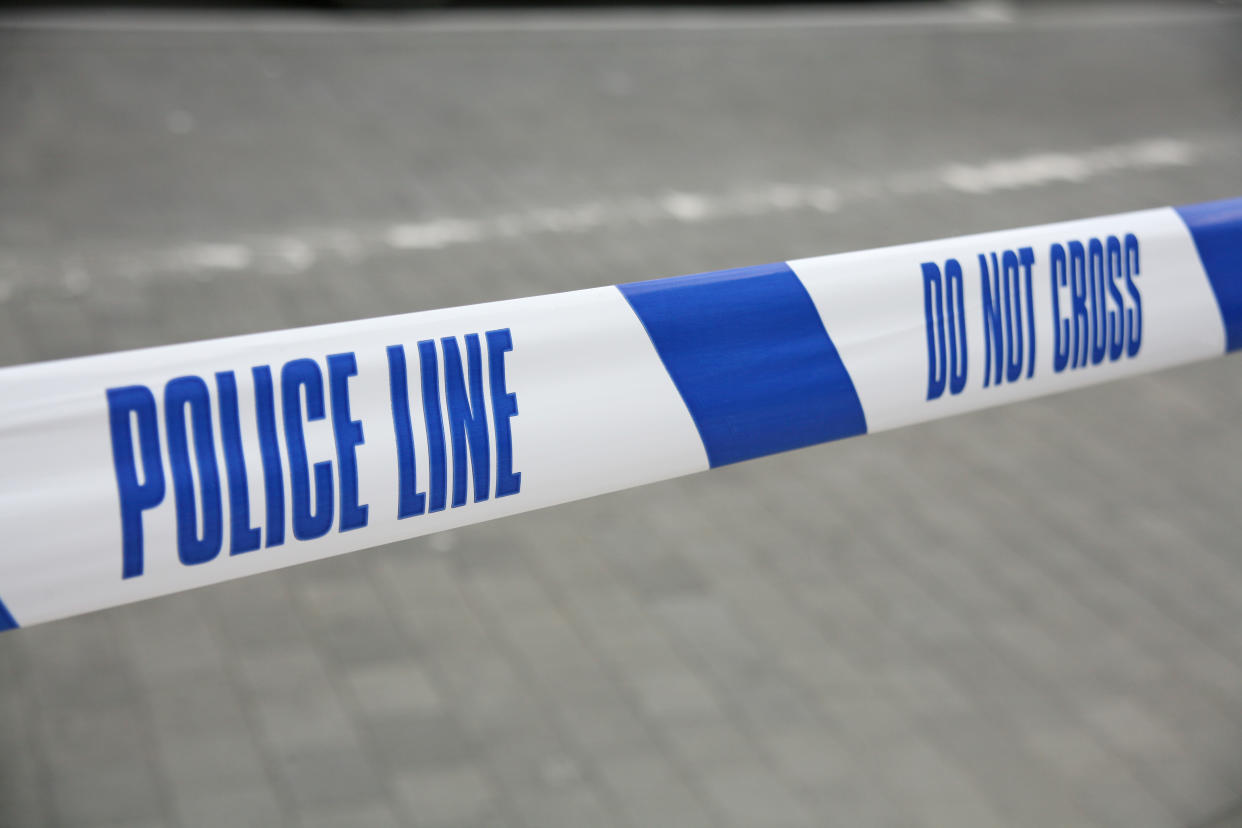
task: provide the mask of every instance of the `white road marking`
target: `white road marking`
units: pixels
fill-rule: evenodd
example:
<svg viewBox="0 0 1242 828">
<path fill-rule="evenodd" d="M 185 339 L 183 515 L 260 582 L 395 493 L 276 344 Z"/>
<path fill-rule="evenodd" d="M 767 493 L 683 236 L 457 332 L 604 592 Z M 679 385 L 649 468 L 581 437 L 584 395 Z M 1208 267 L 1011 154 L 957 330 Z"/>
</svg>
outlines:
<svg viewBox="0 0 1242 828">
<path fill-rule="evenodd" d="M 941 180 L 949 189 L 974 194 L 986 194 L 994 191 L 1028 188 L 1056 182 L 1078 182 L 1104 174 L 1131 169 L 1144 169 L 1190 165 L 1194 160 L 1194 148 L 1187 142 L 1165 138 L 1118 146 L 1102 147 L 1082 153 L 1041 153 L 1013 159 L 996 160 L 977 165 L 952 165 L 944 169 Z"/>
<path fill-rule="evenodd" d="M 192 269 L 230 271 L 246 270 L 256 259 L 255 251 L 243 244 L 213 243 L 215 244 L 201 244 L 177 249 L 171 258 Z"/>
<path fill-rule="evenodd" d="M 296 275 L 323 263 L 352 262 L 401 251 L 431 251 L 524 238 L 574 234 L 600 229 L 666 223 L 687 225 L 741 218 L 759 218 L 806 210 L 829 214 L 850 206 L 880 199 L 946 193 L 982 197 L 994 192 L 1030 189 L 1060 183 L 1079 183 L 1102 176 L 1188 166 L 1213 153 L 1209 145 L 1171 137 L 1158 137 L 1136 142 L 1096 147 L 1077 152 L 1042 152 L 969 164 L 956 163 L 833 185 L 779 183 L 718 193 L 670 191 L 656 195 L 526 209 L 479 218 L 450 217 L 355 226 L 309 227 L 286 233 L 209 241 L 116 255 L 77 250 L 60 263 L 60 285 L 73 293 L 109 280 L 141 284 L 176 277 L 204 280 L 238 275 L 276 277 Z M 12 289 L 0 292 L 0 303 L 13 294 Z"/>
</svg>

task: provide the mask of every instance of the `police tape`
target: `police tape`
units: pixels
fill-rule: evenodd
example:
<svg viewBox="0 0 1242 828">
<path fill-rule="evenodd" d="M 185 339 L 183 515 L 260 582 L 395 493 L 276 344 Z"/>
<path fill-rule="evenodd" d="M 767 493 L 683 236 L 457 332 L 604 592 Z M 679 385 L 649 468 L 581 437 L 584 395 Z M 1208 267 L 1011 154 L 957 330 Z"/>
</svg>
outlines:
<svg viewBox="0 0 1242 828">
<path fill-rule="evenodd" d="M 682 475 L 756 457 L 1160 369 L 1242 348 L 1242 198 L 494 303 L 15 367 L 0 371 L 0 630 L 55 619 Z"/>
</svg>

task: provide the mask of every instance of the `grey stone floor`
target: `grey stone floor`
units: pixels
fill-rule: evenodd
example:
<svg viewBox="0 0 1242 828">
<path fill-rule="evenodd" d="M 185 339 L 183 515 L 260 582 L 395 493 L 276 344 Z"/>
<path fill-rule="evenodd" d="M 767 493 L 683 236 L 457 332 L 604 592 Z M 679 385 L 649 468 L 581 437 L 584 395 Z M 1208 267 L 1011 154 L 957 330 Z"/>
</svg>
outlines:
<svg viewBox="0 0 1242 828">
<path fill-rule="evenodd" d="M 811 450 L 0 636 L 0 826 L 968 826 L 1223 826 L 1237 819 L 1242 780 L 1242 365 L 1236 358 Z M 718 17 L 706 10 L 676 28 L 557 15 L 518 28 L 488 15 L 430 27 L 296 18 L 159 20 L 102 14 L 37 25 L 0 20 L 0 365 L 618 282 L 1242 193 L 1242 24 L 1230 9 L 1194 4 L 1154 12 L 1038 10 L 1014 23 L 942 8 L 846 25 L 817 10 Z M 1050 152 L 1075 154 L 1155 139 L 1187 150 L 1172 163 L 1022 182 L 980 196 L 935 184 L 904 193 L 891 176 Z M 643 209 L 674 192 L 722 195 L 810 182 L 845 194 L 835 214 L 780 201 L 693 220 Z M 444 219 L 448 242 L 395 244 L 385 227 Z M 458 232 L 505 215 L 526 217 L 510 232 Z M 563 216 L 602 201 L 605 219 L 575 227 Z"/>
</svg>

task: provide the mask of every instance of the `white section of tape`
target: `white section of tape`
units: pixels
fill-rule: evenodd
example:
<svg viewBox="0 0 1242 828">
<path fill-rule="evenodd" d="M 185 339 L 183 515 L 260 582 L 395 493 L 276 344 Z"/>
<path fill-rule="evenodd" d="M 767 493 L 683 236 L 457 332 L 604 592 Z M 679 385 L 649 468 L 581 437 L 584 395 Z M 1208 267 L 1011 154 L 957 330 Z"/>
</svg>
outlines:
<svg viewBox="0 0 1242 828">
<path fill-rule="evenodd" d="M 0 559 L 0 596 L 22 626 L 198 586 L 706 469 L 707 461 L 697 431 L 640 322 L 615 287 L 17 367 L 0 371 L 0 521 L 6 535 Z M 229 505 L 219 408 L 214 394 L 216 371 L 235 371 L 252 524 L 264 528 L 265 499 L 250 368 L 270 364 L 276 383 L 276 418 L 282 454 L 286 438 L 281 421 L 280 369 L 287 361 L 310 357 L 324 370 L 328 354 L 355 353 L 358 373 L 348 381 L 351 418 L 362 423 L 365 442 L 357 448 L 360 502 L 368 505 L 369 525 L 341 533 L 334 527 L 321 538 L 300 542 L 286 529 L 284 544 L 230 556 Z M 419 488 L 426 492 L 428 471 L 416 342 L 509 328 L 514 347 L 504 357 L 507 389 L 516 394 L 518 414 L 512 418 L 513 467 L 522 477 L 520 493 L 397 520 L 398 473 L 386 347 L 405 345 Z M 224 546 L 216 558 L 187 567 L 178 558 L 174 497 L 162 392 L 169 379 L 197 375 L 211 387 L 216 458 L 223 491 Z M 144 513 L 144 573 L 123 580 L 121 529 L 106 390 L 135 384 L 149 386 L 157 401 L 166 492 L 162 502 Z M 304 424 L 309 462 L 336 461 L 331 410 L 325 419 Z M 290 463 L 284 455 L 285 522 L 290 521 Z M 485 364 L 483 372 L 490 430 L 492 405 Z M 440 364 L 441 409 L 445 406 L 444 365 Z M 448 475 L 451 499 L 453 473 L 450 447 Z"/>
<path fill-rule="evenodd" d="M 1225 344 L 1221 315 L 1188 229 L 1172 208 L 1154 210 L 851 253 L 792 261 L 788 263 L 806 286 L 854 384 L 872 432 L 1066 390 L 1222 354 Z M 1135 356 L 1054 370 L 1054 315 L 1050 261 L 1050 247 L 1078 242 L 1088 249 L 1092 238 L 1105 247 L 1110 236 L 1122 241 L 1131 233 L 1138 242 L 1139 269 L 1133 280 L 1141 297 L 1141 346 Z M 1011 318 L 1034 322 L 1036 349 L 1034 369 L 1028 378 L 1026 348 L 1018 379 L 984 386 L 987 345 L 985 333 L 981 254 L 992 274 L 992 252 L 1000 263 L 1006 250 L 1016 252 L 1028 246 L 1033 254 L 1031 307 L 1027 309 L 1022 269 Z M 928 400 L 929 358 L 922 263 L 934 262 L 944 279 L 950 257 L 961 264 L 966 341 L 966 383 L 958 394 L 946 388 L 938 398 Z M 1028 348 L 1028 326 L 1002 322 L 1004 345 L 994 357 L 1008 356 L 1008 336 L 1022 335 Z M 1072 320 L 1072 288 L 1064 287 L 1059 294 L 1059 318 Z M 1134 303 L 1119 284 L 1126 311 Z"/>
</svg>

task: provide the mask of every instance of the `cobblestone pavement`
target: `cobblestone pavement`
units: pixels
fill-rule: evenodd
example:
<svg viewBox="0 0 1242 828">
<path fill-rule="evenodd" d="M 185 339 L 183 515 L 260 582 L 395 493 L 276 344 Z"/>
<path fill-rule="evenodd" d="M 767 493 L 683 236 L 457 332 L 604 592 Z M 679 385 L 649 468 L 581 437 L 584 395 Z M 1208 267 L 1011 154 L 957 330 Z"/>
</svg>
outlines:
<svg viewBox="0 0 1242 828">
<path fill-rule="evenodd" d="M 0 636 L 0 826 L 248 826 L 1186 826 L 1227 825 L 1242 794 L 1242 365 L 1236 358 L 823 447 Z M 336 18 L 89 16 L 0 25 L 0 364 L 15 363 L 619 282 L 1242 193 L 1242 24 L 1234 11 L 1196 4 L 1149 11 L 1037 9 L 1010 22 L 1004 5 L 888 12 L 683 13 L 671 28 L 632 15 L 445 18 L 349 28 Z"/>
</svg>

